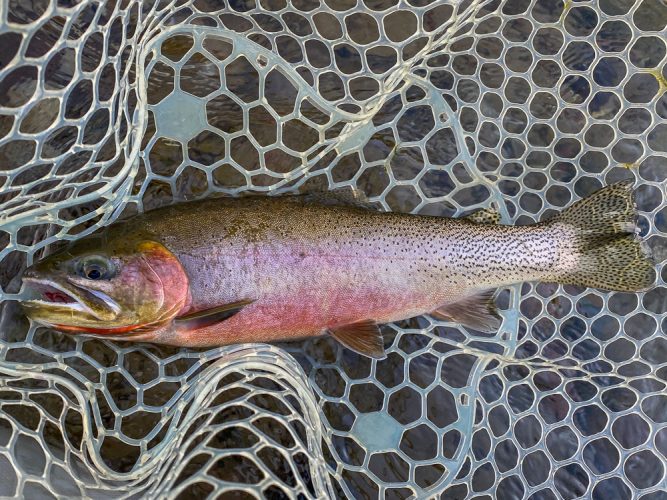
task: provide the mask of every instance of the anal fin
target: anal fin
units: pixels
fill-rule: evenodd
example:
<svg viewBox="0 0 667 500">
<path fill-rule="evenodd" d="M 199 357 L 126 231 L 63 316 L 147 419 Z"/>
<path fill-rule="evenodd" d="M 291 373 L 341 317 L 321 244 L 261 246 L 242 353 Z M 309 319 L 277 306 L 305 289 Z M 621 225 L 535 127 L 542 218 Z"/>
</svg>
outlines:
<svg viewBox="0 0 667 500">
<path fill-rule="evenodd" d="M 437 319 L 455 322 L 482 332 L 491 333 L 496 332 L 500 327 L 502 320 L 497 311 L 494 301 L 495 290 L 492 289 L 479 292 L 463 298 L 458 301 L 444 305 L 432 312 L 430 315 Z"/>
<path fill-rule="evenodd" d="M 194 330 L 212 325 L 223 321 L 233 316 L 239 312 L 246 306 L 255 301 L 251 300 L 242 300 L 233 303 L 225 304 L 221 306 L 209 309 L 199 311 L 179 317 L 174 320 L 174 326 L 178 329 Z"/>
<path fill-rule="evenodd" d="M 332 336 L 346 347 L 360 354 L 377 359 L 381 359 L 385 357 L 384 345 L 382 335 L 377 325 L 374 321 L 369 320 L 328 329 Z"/>
</svg>

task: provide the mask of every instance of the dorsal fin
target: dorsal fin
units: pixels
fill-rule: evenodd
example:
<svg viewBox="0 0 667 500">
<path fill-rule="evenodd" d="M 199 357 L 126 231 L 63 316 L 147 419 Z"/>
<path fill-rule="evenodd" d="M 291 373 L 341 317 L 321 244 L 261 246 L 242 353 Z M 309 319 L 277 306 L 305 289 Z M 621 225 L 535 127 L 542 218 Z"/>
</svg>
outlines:
<svg viewBox="0 0 667 500">
<path fill-rule="evenodd" d="M 206 327 L 223 321 L 231 317 L 236 314 L 246 306 L 255 301 L 252 300 L 243 300 L 213 308 L 199 311 L 179 317 L 174 320 L 174 327 L 178 329 L 193 330 Z"/>
<path fill-rule="evenodd" d="M 464 217 L 463 218 L 471 222 L 478 224 L 499 224 L 500 220 L 500 212 L 493 206 L 488 208 L 483 208 L 475 211 Z"/>
<path fill-rule="evenodd" d="M 339 188 L 329 191 L 325 189 L 306 192 L 296 195 L 299 199 L 306 203 L 314 203 L 322 205 L 337 206 L 350 206 L 373 210 L 379 210 L 378 205 L 370 202 L 364 192 L 354 187 L 348 187 L 344 188 Z"/>
<path fill-rule="evenodd" d="M 336 327 L 329 329 L 331 335 L 346 347 L 360 354 L 377 359 L 385 358 L 385 354 L 382 335 L 377 325 L 374 321 L 368 320 Z"/>
<path fill-rule="evenodd" d="M 482 291 L 466 297 L 456 302 L 450 303 L 440 307 L 431 313 L 434 318 L 442 320 L 455 322 L 482 332 L 493 333 L 497 331 L 500 327 L 503 319 L 498 315 L 494 299 L 495 290 L 491 289 Z"/>
</svg>

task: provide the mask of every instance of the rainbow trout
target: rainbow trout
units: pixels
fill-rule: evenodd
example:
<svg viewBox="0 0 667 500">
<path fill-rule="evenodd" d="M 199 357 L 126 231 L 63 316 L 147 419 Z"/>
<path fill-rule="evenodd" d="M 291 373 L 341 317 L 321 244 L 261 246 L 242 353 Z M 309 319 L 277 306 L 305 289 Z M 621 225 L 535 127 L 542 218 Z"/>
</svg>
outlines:
<svg viewBox="0 0 667 500">
<path fill-rule="evenodd" d="M 492 302 L 495 288 L 526 281 L 547 281 L 622 291 L 642 291 L 654 283 L 653 264 L 644 245 L 637 239 L 631 183 L 621 181 L 577 202 L 549 221 L 529 226 L 505 226 L 465 220 L 372 211 L 362 207 L 318 202 L 307 196 L 225 198 L 185 203 L 155 210 L 107 227 L 102 232 L 80 240 L 28 268 L 24 274 L 24 310 L 33 320 L 65 332 L 100 335 L 106 338 L 196 347 L 295 339 L 328 333 L 350 349 L 375 358 L 385 356 L 379 324 L 427 314 L 483 331 L 496 331 L 502 322 Z"/>
</svg>

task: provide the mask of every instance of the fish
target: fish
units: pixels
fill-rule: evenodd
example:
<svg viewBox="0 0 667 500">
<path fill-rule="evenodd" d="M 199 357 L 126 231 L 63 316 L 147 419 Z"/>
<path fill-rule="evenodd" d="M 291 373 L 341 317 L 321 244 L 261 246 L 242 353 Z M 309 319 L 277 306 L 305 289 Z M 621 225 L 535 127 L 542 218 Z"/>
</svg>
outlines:
<svg viewBox="0 0 667 500">
<path fill-rule="evenodd" d="M 647 246 L 638 236 L 632 181 L 612 184 L 578 201 L 546 221 L 530 225 L 502 225 L 485 210 L 460 219 L 379 211 L 357 196 L 315 195 L 227 197 L 185 202 L 157 209 L 110 225 L 31 265 L 23 274 L 22 308 L 34 322 L 66 333 L 90 335 L 116 340 L 135 341 L 190 347 L 208 347 L 244 343 L 285 341 L 329 334 L 349 349 L 378 360 L 386 356 L 380 325 L 423 315 L 454 322 L 481 332 L 496 332 L 503 324 L 493 300 L 497 289 L 524 282 L 545 281 L 616 291 L 635 292 L 649 289 L 655 282 L 654 263 Z"/>
</svg>

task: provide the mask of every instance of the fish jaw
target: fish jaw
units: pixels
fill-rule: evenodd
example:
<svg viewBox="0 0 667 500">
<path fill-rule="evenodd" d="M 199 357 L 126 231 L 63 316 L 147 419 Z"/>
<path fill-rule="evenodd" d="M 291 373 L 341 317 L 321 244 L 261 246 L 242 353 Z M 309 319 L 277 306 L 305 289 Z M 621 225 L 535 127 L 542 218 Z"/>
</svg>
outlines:
<svg viewBox="0 0 667 500">
<path fill-rule="evenodd" d="M 56 280 L 27 276 L 23 276 L 24 294 L 30 299 L 22 301 L 22 306 L 27 315 L 40 323 L 51 326 L 55 325 L 58 317 L 64 316 L 77 317 L 88 320 L 109 321 L 117 317 L 120 312 L 120 306 L 106 294 L 75 283 L 70 279 Z"/>
</svg>

